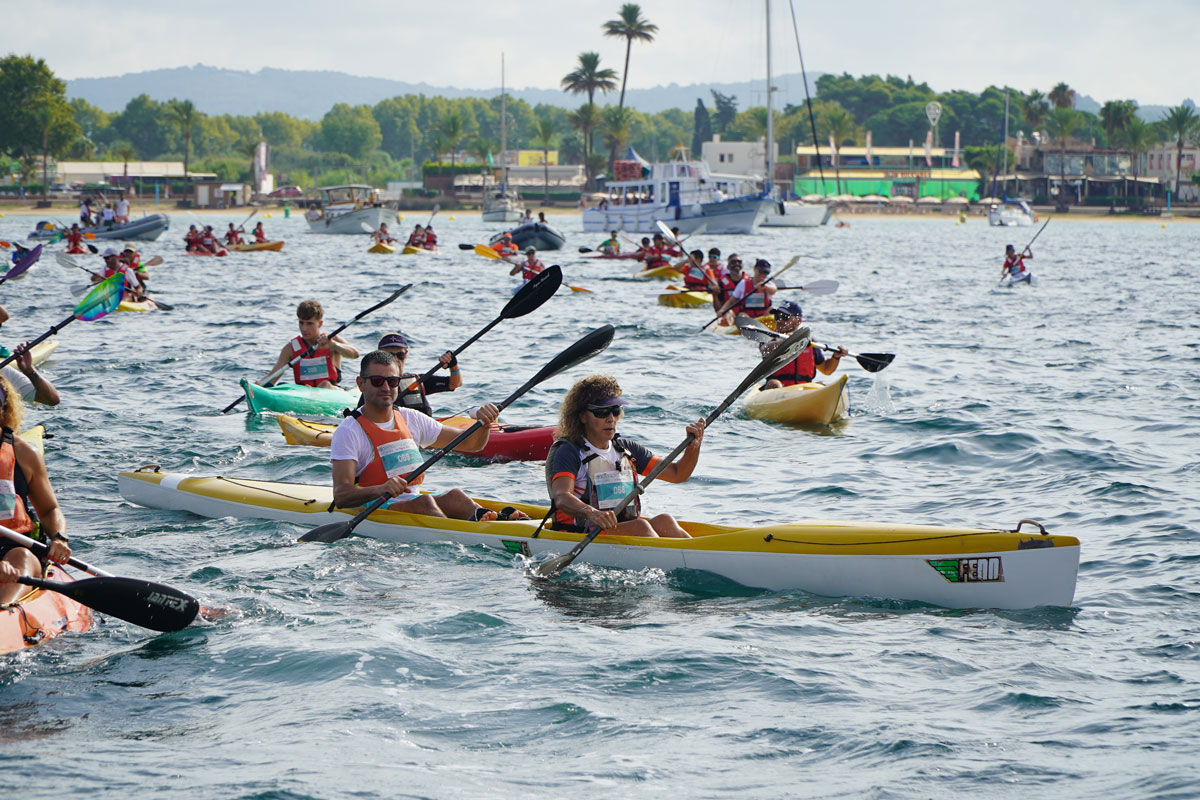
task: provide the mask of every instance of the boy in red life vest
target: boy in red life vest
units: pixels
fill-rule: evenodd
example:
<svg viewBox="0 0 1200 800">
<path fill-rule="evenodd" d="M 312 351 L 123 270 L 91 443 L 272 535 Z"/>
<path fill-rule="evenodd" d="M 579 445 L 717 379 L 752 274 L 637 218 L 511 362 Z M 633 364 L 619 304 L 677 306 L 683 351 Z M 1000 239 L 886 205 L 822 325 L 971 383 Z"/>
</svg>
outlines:
<svg viewBox="0 0 1200 800">
<path fill-rule="evenodd" d="M 431 225 L 425 227 L 423 248 L 432 250 L 436 249 L 438 240 L 436 235 Z"/>
<path fill-rule="evenodd" d="M 652 246 L 651 241 L 648 237 L 642 237 L 640 245 L 637 250 L 637 260 L 644 262 L 647 260 Z"/>
<path fill-rule="evenodd" d="M 695 250 L 691 252 L 689 260 L 683 265 L 685 290 L 692 291 L 717 293 L 719 289 L 716 278 L 705 266 L 703 262 L 704 254 L 702 250 Z"/>
<path fill-rule="evenodd" d="M 242 238 L 238 230 L 235 229 L 233 223 L 229 223 L 228 230 L 224 236 L 224 243 L 227 245 L 236 245 L 243 244 Z"/>
<path fill-rule="evenodd" d="M 388 509 L 437 517 L 479 521 L 495 521 L 500 515 L 477 504 L 464 492 L 457 488 L 435 494 L 421 494 L 414 488 L 423 481 L 424 475 L 418 476 L 410 485 L 405 477 L 425 460 L 418 451 L 423 447 L 445 448 L 462 430 L 447 426 L 416 410 L 394 407 L 401 381 L 399 364 L 390 353 L 378 350 L 367 354 L 362 360 L 356 381 L 364 399 L 364 405 L 341 423 L 333 434 L 330 453 L 334 504 L 344 508 L 365 505 L 381 497 L 391 498 Z M 491 425 L 498 417 L 499 409 L 491 403 L 481 406 L 476 416 L 484 425 L 458 447 L 464 452 L 477 452 L 487 445 Z M 506 509 L 501 513 L 505 519 L 529 519 L 524 513 Z"/>
<path fill-rule="evenodd" d="M 359 351 L 339 336 L 331 338 L 320 331 L 323 324 L 323 307 L 318 300 L 307 300 L 298 304 L 296 311 L 300 334 L 284 345 L 275 364 L 267 375 L 256 383 L 264 386 L 267 378 L 290 363 L 296 356 L 304 356 L 292 366 L 294 383 L 322 388 L 335 388 L 341 377 L 341 365 L 343 357 L 353 359 L 359 357 Z M 314 352 L 305 355 L 309 348 L 315 348 Z"/>
<path fill-rule="evenodd" d="M 71 225 L 65 236 L 68 245 L 65 252 L 69 254 L 82 254 L 88 252 L 83 245 L 83 234 L 77 223 Z"/>
<path fill-rule="evenodd" d="M 536 275 L 544 270 L 544 264 L 536 256 L 536 249 L 530 246 L 526 251 L 526 261 L 515 263 L 512 270 L 510 270 L 510 276 L 520 273 L 522 277 L 523 285 L 533 279 Z"/>
<path fill-rule="evenodd" d="M 1006 245 L 1006 254 L 1004 264 L 1002 268 L 1001 281 L 1007 276 L 1011 275 L 1014 281 L 1021 280 L 1026 270 L 1024 262 L 1024 258 L 1033 258 L 1032 253 L 1028 247 L 1020 254 L 1016 253 L 1014 246 L 1011 244 Z"/>
<path fill-rule="evenodd" d="M 259 221 L 254 228 L 252 232 L 255 238 L 255 242 L 260 243 L 267 241 L 262 221 Z"/>
<path fill-rule="evenodd" d="M 708 258 L 704 265 L 707 270 L 713 275 L 714 279 L 719 280 L 726 274 L 727 270 L 720 257 L 721 255 L 719 248 L 713 247 L 708 252 Z"/>
<path fill-rule="evenodd" d="M 826 358 L 820 348 L 811 345 L 793 360 L 772 374 L 762 388 L 766 389 L 779 388 L 800 383 L 812 382 L 817 371 L 830 376 L 838 367 L 841 357 L 847 353 L 844 347 L 839 347 L 837 352 Z M 777 332 L 787 335 L 792 333 L 800 327 L 802 320 L 802 309 L 795 301 L 785 300 L 771 311 L 775 317 Z M 769 342 L 759 343 L 760 351 L 764 356 L 774 348 L 780 340 L 773 340 Z"/>
</svg>

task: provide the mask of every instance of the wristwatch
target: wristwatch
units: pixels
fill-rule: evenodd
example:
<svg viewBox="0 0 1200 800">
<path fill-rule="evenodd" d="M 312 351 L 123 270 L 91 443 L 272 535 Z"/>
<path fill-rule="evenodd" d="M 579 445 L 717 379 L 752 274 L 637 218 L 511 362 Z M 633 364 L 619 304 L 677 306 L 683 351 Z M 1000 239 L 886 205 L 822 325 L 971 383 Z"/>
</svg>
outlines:
<svg viewBox="0 0 1200 800">
<path fill-rule="evenodd" d="M 60 541 L 65 544 L 69 544 L 69 538 L 60 532 L 49 533 L 48 531 L 45 535 L 48 542 Z"/>
</svg>

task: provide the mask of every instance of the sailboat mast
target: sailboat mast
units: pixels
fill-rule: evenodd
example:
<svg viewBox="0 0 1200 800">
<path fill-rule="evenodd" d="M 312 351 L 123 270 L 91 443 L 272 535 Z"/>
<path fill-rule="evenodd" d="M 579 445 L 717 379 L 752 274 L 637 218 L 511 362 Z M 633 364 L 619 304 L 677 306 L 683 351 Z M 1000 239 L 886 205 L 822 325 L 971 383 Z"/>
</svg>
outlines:
<svg viewBox="0 0 1200 800">
<path fill-rule="evenodd" d="M 501 58 L 501 146 L 502 178 L 503 185 L 507 188 L 508 169 L 506 153 L 507 148 L 506 129 L 506 103 L 505 80 L 505 56 L 502 51 Z"/>
<path fill-rule="evenodd" d="M 1006 90 L 1005 97 L 1005 114 L 1003 130 L 1002 152 L 1003 154 L 1003 173 L 1005 177 L 1003 192 L 1004 196 L 1007 197 L 1007 146 L 1009 113 L 1009 96 Z"/>
<path fill-rule="evenodd" d="M 767 118 L 766 125 L 766 155 L 765 159 L 766 169 L 764 188 L 768 193 L 773 192 L 774 166 L 774 137 L 772 87 L 771 40 L 770 15 L 770 0 L 765 0 L 766 36 L 766 66 L 767 74 L 766 97 Z"/>
</svg>

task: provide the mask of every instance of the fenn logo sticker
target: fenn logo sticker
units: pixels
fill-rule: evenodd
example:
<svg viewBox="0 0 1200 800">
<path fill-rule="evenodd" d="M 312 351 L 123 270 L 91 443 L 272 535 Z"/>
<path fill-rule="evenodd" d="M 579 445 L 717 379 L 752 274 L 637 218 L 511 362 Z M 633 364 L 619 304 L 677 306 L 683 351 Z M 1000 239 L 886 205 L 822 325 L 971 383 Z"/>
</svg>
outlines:
<svg viewBox="0 0 1200 800">
<path fill-rule="evenodd" d="M 1004 582 L 1003 569 L 1001 557 L 990 557 L 932 560 L 926 562 L 948 581 L 955 583 Z"/>
</svg>

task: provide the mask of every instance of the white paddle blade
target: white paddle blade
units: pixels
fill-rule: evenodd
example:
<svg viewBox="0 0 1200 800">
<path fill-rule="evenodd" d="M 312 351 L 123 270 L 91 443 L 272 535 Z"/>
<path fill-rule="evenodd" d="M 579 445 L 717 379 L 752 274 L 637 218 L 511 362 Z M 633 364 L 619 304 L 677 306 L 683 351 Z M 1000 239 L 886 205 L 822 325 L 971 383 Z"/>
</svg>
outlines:
<svg viewBox="0 0 1200 800">
<path fill-rule="evenodd" d="M 365 222 L 360 222 L 360 226 L 363 231 L 369 234 L 373 234 L 376 230 L 374 228 Z"/>
<path fill-rule="evenodd" d="M 831 279 L 821 279 L 805 285 L 800 288 L 815 295 L 828 295 L 836 292 L 839 287 L 839 282 Z"/>
<path fill-rule="evenodd" d="M 68 268 L 79 268 L 83 267 L 82 263 L 76 260 L 76 258 L 71 255 L 64 252 L 58 252 L 55 257 L 57 262 L 60 266 Z"/>
</svg>

